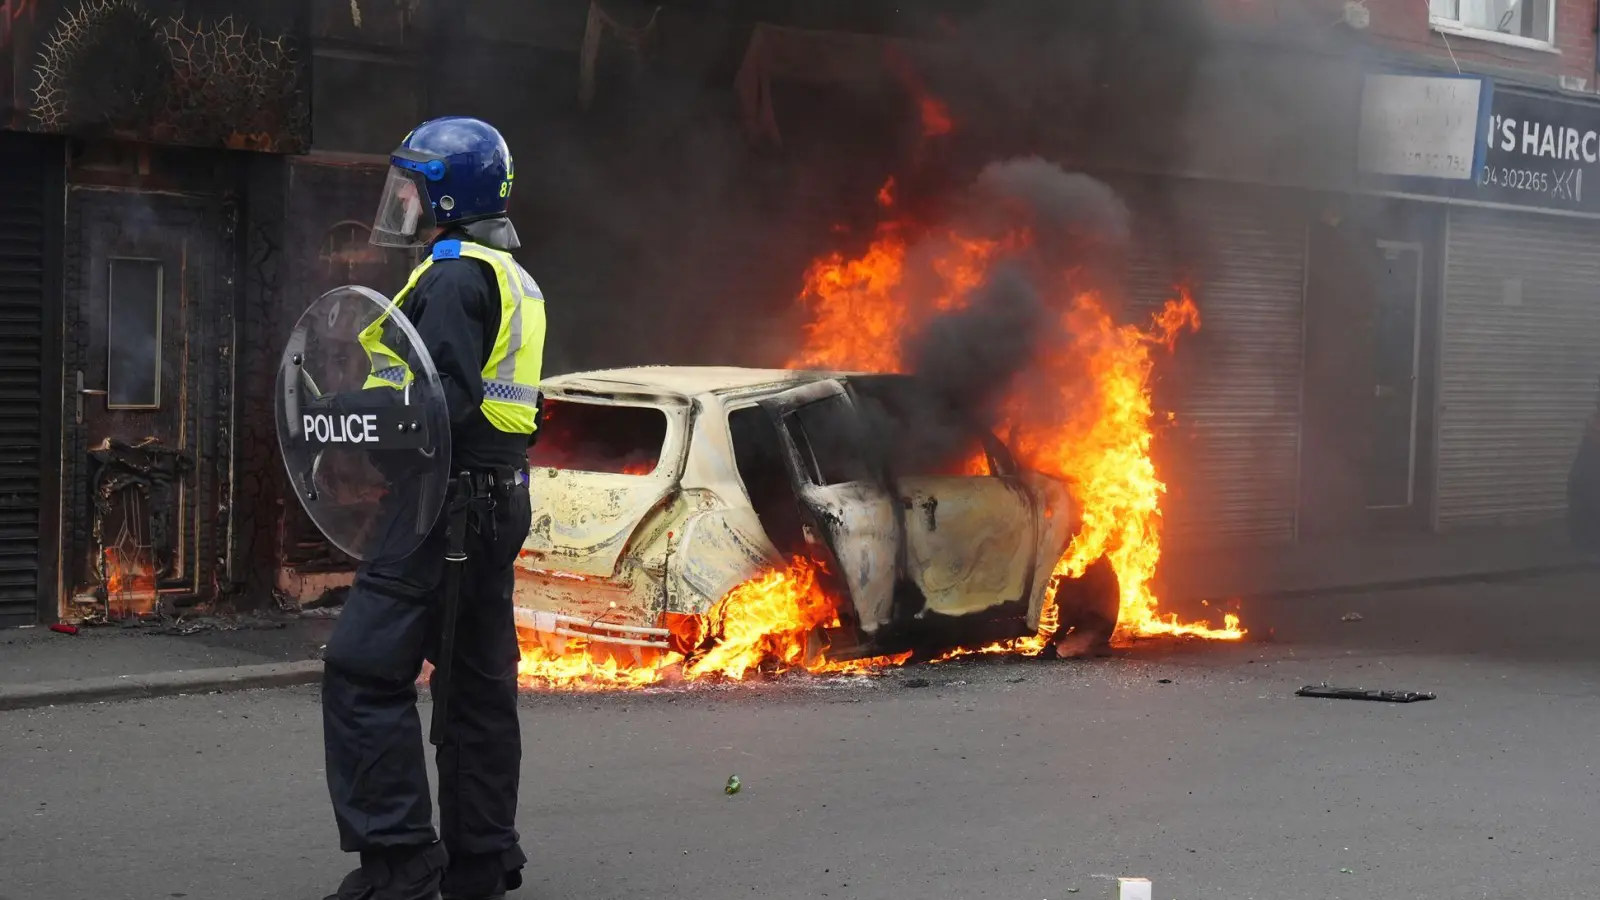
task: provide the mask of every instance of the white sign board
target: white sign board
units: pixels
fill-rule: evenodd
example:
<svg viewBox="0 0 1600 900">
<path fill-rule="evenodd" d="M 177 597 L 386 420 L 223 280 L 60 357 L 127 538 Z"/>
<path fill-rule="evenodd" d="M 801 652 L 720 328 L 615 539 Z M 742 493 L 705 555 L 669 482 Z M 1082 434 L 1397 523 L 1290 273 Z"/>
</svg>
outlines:
<svg viewBox="0 0 1600 900">
<path fill-rule="evenodd" d="M 1357 165 L 1362 172 L 1370 174 L 1468 180 L 1475 178 L 1484 101 L 1488 90 L 1485 81 L 1478 78 L 1367 74 L 1363 91 Z"/>
</svg>

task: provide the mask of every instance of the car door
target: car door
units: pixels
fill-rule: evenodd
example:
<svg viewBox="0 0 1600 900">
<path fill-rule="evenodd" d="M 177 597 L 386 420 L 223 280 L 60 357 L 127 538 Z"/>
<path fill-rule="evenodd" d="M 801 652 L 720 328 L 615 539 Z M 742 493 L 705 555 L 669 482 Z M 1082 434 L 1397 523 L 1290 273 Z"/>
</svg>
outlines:
<svg viewBox="0 0 1600 900">
<path fill-rule="evenodd" d="M 829 380 L 804 385 L 759 402 L 778 429 L 800 509 L 805 542 L 826 552 L 821 555 L 848 592 L 862 632 L 871 636 L 890 621 L 901 536 L 895 501 L 882 478 L 882 470 L 866 443 L 850 399 L 839 381 Z"/>
<path fill-rule="evenodd" d="M 893 376 L 856 376 L 849 382 L 859 408 L 886 448 L 890 479 L 899 508 L 905 544 L 905 574 L 920 589 L 927 612 L 956 617 L 985 613 L 1005 604 L 1028 601 L 1037 547 L 1036 501 L 1004 446 L 981 425 L 950 406 L 914 380 Z"/>
<path fill-rule="evenodd" d="M 1008 465 L 1009 460 L 988 449 L 974 436 L 971 453 L 963 456 L 963 472 L 930 470 L 895 472 L 906 544 L 906 567 L 909 578 L 921 589 L 928 612 L 951 616 L 973 615 L 1028 599 L 1036 545 L 1032 496 Z"/>
</svg>

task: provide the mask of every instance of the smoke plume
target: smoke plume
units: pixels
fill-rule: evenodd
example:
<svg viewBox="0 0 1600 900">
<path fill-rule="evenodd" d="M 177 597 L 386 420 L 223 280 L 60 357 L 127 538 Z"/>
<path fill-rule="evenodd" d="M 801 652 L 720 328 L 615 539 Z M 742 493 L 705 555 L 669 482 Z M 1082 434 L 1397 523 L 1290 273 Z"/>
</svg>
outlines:
<svg viewBox="0 0 1600 900">
<path fill-rule="evenodd" d="M 906 249 L 913 305 L 926 308 L 926 296 L 946 296 L 952 285 L 940 264 L 953 241 L 988 240 L 1007 247 L 970 290 L 949 297 L 949 305 L 904 334 L 899 357 L 919 383 L 897 388 L 888 409 L 874 408 L 868 415 L 891 418 L 872 426 L 887 453 L 898 456 L 900 468 L 915 471 L 950 471 L 975 453 L 972 441 L 976 430 L 992 432 L 999 423 L 1007 398 L 1062 395 L 1073 387 L 1059 383 L 1059 370 L 1045 375 L 1035 363 L 1040 353 L 1061 348 L 1069 337 L 1063 324 L 1072 301 L 1081 293 L 1116 280 L 1114 260 L 1128 240 L 1129 211 L 1110 188 L 1095 179 L 1034 158 L 999 162 L 984 169 L 953 206 L 956 214 L 948 226 L 934 228 Z"/>
</svg>

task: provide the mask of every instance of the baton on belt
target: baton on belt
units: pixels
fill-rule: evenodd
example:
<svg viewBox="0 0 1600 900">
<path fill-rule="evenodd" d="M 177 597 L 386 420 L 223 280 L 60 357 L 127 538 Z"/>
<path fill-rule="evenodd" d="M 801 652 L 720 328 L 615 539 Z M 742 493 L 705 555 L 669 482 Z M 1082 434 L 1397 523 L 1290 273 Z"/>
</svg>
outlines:
<svg viewBox="0 0 1600 900">
<path fill-rule="evenodd" d="M 465 548 L 465 536 L 468 514 L 473 502 L 473 488 L 471 474 L 464 472 L 456 476 L 448 507 L 447 550 L 445 558 L 445 588 L 441 612 L 442 628 L 439 658 L 436 662 L 430 683 L 433 702 L 429 738 L 431 745 L 442 746 L 452 685 L 452 674 L 462 575 L 467 559 Z"/>
</svg>

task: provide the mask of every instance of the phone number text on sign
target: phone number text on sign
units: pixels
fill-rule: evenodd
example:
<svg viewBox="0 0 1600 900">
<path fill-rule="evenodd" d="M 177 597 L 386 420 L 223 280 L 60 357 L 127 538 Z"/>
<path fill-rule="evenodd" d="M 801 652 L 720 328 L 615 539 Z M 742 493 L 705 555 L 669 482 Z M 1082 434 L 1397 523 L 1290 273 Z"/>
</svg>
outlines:
<svg viewBox="0 0 1600 900">
<path fill-rule="evenodd" d="M 1493 187 L 1544 194 L 1556 199 L 1580 202 L 1582 195 L 1582 170 L 1578 168 L 1550 171 L 1539 171 L 1507 167 L 1485 166 L 1479 174 L 1478 181 L 1479 186 Z"/>
</svg>

